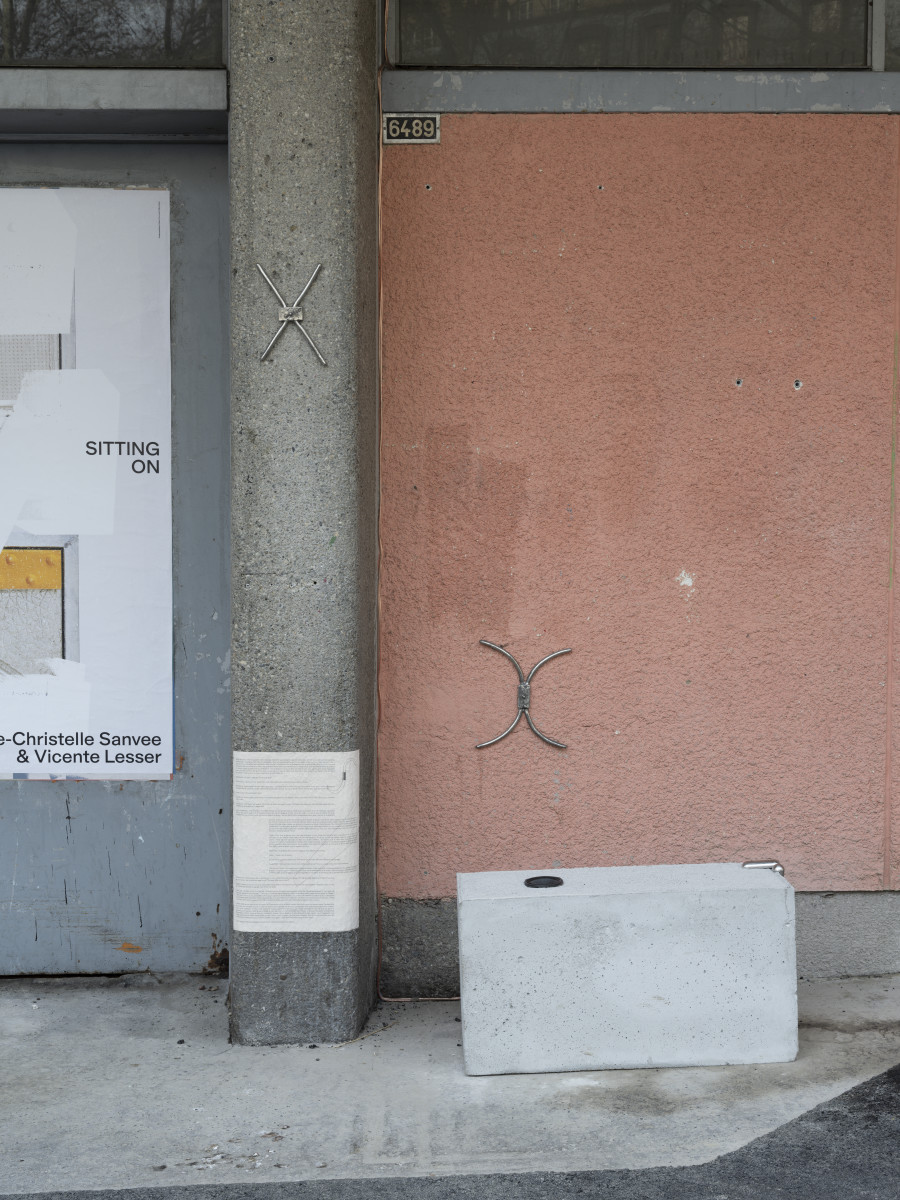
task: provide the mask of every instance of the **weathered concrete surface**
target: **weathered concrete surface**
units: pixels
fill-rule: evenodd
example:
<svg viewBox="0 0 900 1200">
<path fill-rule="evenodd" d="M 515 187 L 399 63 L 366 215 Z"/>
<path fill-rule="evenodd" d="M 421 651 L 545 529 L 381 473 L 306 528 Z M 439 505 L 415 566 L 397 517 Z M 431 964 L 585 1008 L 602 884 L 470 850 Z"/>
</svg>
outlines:
<svg viewBox="0 0 900 1200">
<path fill-rule="evenodd" d="M 894 892 L 852 893 L 796 893 L 798 973 L 808 979 L 861 975 L 885 975 L 900 972 L 900 893 Z"/>
<path fill-rule="evenodd" d="M 381 949 L 380 984 L 382 995 L 389 997 L 454 997 L 459 995 L 459 959 L 456 899 L 419 900 L 381 899 Z"/>
<path fill-rule="evenodd" d="M 379 880 L 388 897 L 434 898 L 453 894 L 455 872 L 778 858 L 798 890 L 879 890 L 891 855 L 885 836 L 889 570 L 898 121 L 896 116 L 699 114 L 447 115 L 440 145 L 384 148 L 384 342 Z M 569 749 L 547 747 L 524 728 L 483 751 L 474 745 L 503 731 L 515 714 L 515 672 L 479 638 L 506 644 L 527 668 L 552 650 L 574 648 L 535 677 L 533 719 Z"/>
<path fill-rule="evenodd" d="M 821 979 L 857 975 L 874 976 L 900 973 L 900 894 L 895 892 L 855 893 L 796 893 L 797 971 L 802 979 Z M 381 988 L 383 995 L 399 997 L 453 997 L 459 995 L 459 961 L 456 898 L 438 900 L 382 899 Z"/>
<path fill-rule="evenodd" d="M 340 0 L 324 10 L 315 0 L 276 6 L 263 0 L 236 0 L 231 6 L 231 67 L 233 479 L 233 748 L 245 751 L 361 750 L 361 921 L 359 931 L 343 934 L 235 934 L 232 947 L 233 991 L 232 1033 L 237 1042 L 262 1043 L 348 1038 L 358 1031 L 372 999 L 375 951 L 372 844 L 375 570 L 375 365 L 377 112 L 374 71 L 375 11 L 362 0 Z M 265 364 L 258 359 L 278 326 L 278 305 L 255 266 L 260 263 L 292 302 L 319 261 L 323 270 L 303 304 L 305 322 L 329 365 L 323 368 L 296 329 L 287 329 Z"/>
<path fill-rule="evenodd" d="M 784 878 L 768 870 L 744 870 L 741 863 L 559 870 L 559 887 L 528 888 L 528 872 L 485 872 L 458 876 L 462 1029 L 466 1072 L 473 1075 L 620 1068 L 710 1066 L 793 1061 L 797 1053 L 797 989 L 793 890 Z"/>
<path fill-rule="evenodd" d="M 474 1077 L 463 1074 L 458 1003 L 385 1004 L 374 1013 L 363 1039 L 338 1047 L 252 1047 L 227 1044 L 224 982 L 187 978 L 163 981 L 147 975 L 84 981 L 32 979 L 0 982 L 0 1126 L 3 1130 L 2 1192 L 78 1189 L 270 1181 L 644 1168 L 705 1162 L 739 1147 L 900 1060 L 900 978 L 800 985 L 801 1036 L 801 1054 L 795 1063 L 758 1066 Z"/>
<path fill-rule="evenodd" d="M 231 1200 L 569 1200 L 574 1194 L 598 1200 L 757 1200 L 764 1196 L 789 1197 L 793 1200 L 885 1200 L 896 1195 L 900 1156 L 900 1067 L 896 1067 L 818 1106 L 738 1150 L 698 1166 L 609 1171 L 438 1176 L 421 1179 L 312 1180 L 294 1183 L 229 1184 L 224 1188 L 204 1183 L 179 1189 L 181 1200 L 209 1200 L 210 1196 Z M 99 1193 L 96 1200 L 164 1200 L 166 1188 L 145 1187 Z M 78 1191 L 43 1193 L 43 1200 L 77 1200 Z"/>
</svg>

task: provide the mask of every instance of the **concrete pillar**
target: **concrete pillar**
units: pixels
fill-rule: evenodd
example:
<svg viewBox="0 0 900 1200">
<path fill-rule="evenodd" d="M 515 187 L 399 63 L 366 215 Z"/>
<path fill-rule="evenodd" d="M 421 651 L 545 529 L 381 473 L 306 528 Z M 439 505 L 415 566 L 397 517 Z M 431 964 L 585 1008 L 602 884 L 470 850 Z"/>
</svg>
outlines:
<svg viewBox="0 0 900 1200">
<path fill-rule="evenodd" d="M 360 929 L 346 933 L 238 933 L 232 937 L 231 1038 L 245 1044 L 341 1041 L 356 1035 L 373 1000 L 375 953 L 373 791 L 376 504 L 376 194 L 378 142 L 376 87 L 376 6 L 369 0 L 290 0 L 230 0 L 231 61 L 233 708 L 233 747 L 243 751 L 361 751 Z M 303 304 L 304 323 L 329 364 L 323 368 L 297 329 L 288 326 L 267 363 L 259 357 L 278 325 L 278 307 L 255 263 L 261 263 L 291 304 L 318 261 L 323 269 Z"/>
</svg>

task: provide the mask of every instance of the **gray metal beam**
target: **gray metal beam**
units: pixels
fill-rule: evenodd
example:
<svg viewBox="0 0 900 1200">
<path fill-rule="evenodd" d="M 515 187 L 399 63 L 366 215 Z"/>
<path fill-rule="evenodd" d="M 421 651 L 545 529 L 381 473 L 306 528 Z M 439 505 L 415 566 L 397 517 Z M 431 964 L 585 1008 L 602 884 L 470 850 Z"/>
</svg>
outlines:
<svg viewBox="0 0 900 1200">
<path fill-rule="evenodd" d="M 227 107 L 227 84 L 225 70 L 56 69 L 4 67 L 0 72 L 0 110 L 70 110 L 201 111 L 224 111 Z"/>
<path fill-rule="evenodd" d="M 157 140 L 176 139 L 223 140 L 226 133 L 228 100 L 227 73 L 223 70 L 155 70 L 6 68 L 0 69 L 0 139 L 104 140 L 119 139 Z"/>
<path fill-rule="evenodd" d="M 383 72 L 382 87 L 384 111 L 411 112 L 575 113 L 631 112 L 885 113 L 900 112 L 900 74 L 865 71 L 824 72 L 820 71 L 685 71 L 647 70 L 568 71 L 558 70 L 432 70 L 394 69 Z"/>
</svg>

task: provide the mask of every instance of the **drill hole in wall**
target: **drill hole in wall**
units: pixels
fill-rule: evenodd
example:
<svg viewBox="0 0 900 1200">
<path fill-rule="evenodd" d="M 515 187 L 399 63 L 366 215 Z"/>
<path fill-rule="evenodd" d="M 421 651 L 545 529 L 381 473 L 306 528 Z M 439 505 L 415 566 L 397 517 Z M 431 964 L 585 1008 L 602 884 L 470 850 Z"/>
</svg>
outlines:
<svg viewBox="0 0 900 1200">
<path fill-rule="evenodd" d="M 795 379 L 793 385 L 795 390 L 799 390 L 803 385 L 801 379 Z"/>
<path fill-rule="evenodd" d="M 735 385 L 740 388 L 741 387 L 743 383 L 743 379 L 742 378 L 739 378 L 735 379 Z"/>
<path fill-rule="evenodd" d="M 564 885 L 561 877 L 549 875 L 541 875 L 531 877 L 525 880 L 525 886 L 531 888 L 552 888 Z"/>
</svg>

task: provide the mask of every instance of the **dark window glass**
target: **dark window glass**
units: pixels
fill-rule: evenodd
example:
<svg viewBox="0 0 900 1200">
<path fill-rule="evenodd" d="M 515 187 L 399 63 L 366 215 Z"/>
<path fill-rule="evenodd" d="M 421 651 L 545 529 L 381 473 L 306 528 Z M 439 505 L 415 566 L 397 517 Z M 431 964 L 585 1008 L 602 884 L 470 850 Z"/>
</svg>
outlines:
<svg viewBox="0 0 900 1200">
<path fill-rule="evenodd" d="M 900 0 L 886 0 L 886 6 L 885 70 L 890 71 L 900 71 Z"/>
<path fill-rule="evenodd" d="M 213 67 L 223 65 L 223 0 L 0 0 L 0 65 L 124 66 L 129 67 Z"/>
<path fill-rule="evenodd" d="M 638 0 L 399 0 L 400 64 L 408 66 L 555 68 L 843 68 L 867 66 L 867 0 Z"/>
</svg>

